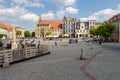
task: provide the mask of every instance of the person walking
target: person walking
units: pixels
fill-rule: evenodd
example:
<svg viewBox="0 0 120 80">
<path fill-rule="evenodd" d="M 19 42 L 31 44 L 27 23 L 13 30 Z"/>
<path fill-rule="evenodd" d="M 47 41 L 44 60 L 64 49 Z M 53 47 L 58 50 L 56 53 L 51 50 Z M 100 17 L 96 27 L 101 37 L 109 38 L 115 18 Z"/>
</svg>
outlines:
<svg viewBox="0 0 120 80">
<path fill-rule="evenodd" d="M 55 40 L 55 46 L 57 46 L 57 42 Z"/>
<path fill-rule="evenodd" d="M 38 53 L 41 53 L 41 50 L 40 47 L 41 49 L 40 45 L 40 41 L 38 41 L 37 49 Z"/>
<path fill-rule="evenodd" d="M 39 50 L 40 46 L 40 42 L 39 40 L 37 47 Z"/>
</svg>

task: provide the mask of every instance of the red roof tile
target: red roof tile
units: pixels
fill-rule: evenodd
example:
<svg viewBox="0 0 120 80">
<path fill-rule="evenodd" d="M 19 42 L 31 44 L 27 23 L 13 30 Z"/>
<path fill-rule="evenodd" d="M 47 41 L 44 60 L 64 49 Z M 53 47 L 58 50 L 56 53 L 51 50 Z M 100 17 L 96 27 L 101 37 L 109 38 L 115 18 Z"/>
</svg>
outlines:
<svg viewBox="0 0 120 80">
<path fill-rule="evenodd" d="M 12 26 L 6 25 L 2 23 L 0 23 L 0 28 L 2 28 L 8 30 L 12 30 Z"/>
<path fill-rule="evenodd" d="M 41 23 L 44 24 L 50 24 L 51 25 L 51 29 L 53 29 L 57 30 L 62 28 L 62 21 L 60 20 L 41 20 Z"/>
</svg>

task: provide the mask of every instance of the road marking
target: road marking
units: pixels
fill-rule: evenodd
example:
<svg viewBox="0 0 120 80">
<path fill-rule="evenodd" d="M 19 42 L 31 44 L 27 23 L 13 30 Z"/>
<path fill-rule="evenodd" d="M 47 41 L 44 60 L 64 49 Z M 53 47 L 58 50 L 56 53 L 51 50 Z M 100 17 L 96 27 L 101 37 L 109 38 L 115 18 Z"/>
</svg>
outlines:
<svg viewBox="0 0 120 80">
<path fill-rule="evenodd" d="M 91 80 L 96 80 L 94 76 L 92 75 L 87 71 L 86 70 L 87 65 L 91 64 L 89 63 L 92 62 L 93 58 L 94 60 L 96 56 L 102 52 L 102 50 L 99 50 L 98 52 L 88 59 L 87 60 L 80 68 L 81 71 Z"/>
</svg>

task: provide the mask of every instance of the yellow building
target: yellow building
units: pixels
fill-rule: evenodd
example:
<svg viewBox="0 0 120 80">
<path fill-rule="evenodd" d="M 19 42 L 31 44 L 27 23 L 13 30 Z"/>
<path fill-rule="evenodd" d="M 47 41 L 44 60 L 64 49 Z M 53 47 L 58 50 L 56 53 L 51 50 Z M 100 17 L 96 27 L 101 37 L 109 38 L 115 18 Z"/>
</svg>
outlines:
<svg viewBox="0 0 120 80">
<path fill-rule="evenodd" d="M 46 31 L 47 33 L 50 29 L 50 24 L 37 24 L 35 30 L 35 37 L 37 38 L 41 37 L 45 37 Z"/>
<path fill-rule="evenodd" d="M 21 31 L 21 34 L 16 36 L 19 38 L 24 38 L 24 33 L 26 30 L 26 29 L 18 27 L 16 27 L 16 31 Z"/>
<path fill-rule="evenodd" d="M 52 33 L 51 36 L 58 36 L 63 32 L 61 26 L 62 28 L 62 21 L 60 20 L 42 20 L 39 16 L 38 23 L 36 26 L 35 31 L 35 36 L 36 38 L 41 37 L 47 37 L 45 36 L 46 32 L 51 32 Z"/>
</svg>

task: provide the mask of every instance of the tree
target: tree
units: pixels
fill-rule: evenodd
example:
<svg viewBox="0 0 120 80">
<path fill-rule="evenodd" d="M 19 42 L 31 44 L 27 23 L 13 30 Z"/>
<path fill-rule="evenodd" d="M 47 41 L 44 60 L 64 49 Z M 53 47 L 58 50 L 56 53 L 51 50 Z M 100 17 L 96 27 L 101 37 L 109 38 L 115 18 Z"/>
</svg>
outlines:
<svg viewBox="0 0 120 80">
<path fill-rule="evenodd" d="M 24 34 L 25 37 L 30 37 L 30 32 L 29 31 L 25 31 Z"/>
<path fill-rule="evenodd" d="M 3 36 L 7 37 L 7 35 L 5 34 L 0 34 L 0 39 L 4 37 Z"/>
<path fill-rule="evenodd" d="M 93 36 L 99 35 L 99 33 L 98 28 L 91 28 L 90 30 L 90 34 L 95 35 Z"/>
<path fill-rule="evenodd" d="M 21 35 L 22 33 L 22 31 L 18 30 L 17 29 L 16 35 Z"/>
<path fill-rule="evenodd" d="M 49 31 L 44 34 L 47 36 L 48 36 L 52 34 L 53 33 Z"/>
<path fill-rule="evenodd" d="M 104 37 L 105 38 L 109 38 L 114 31 L 116 27 L 114 24 L 110 23 L 105 23 L 101 25 L 98 29 L 99 35 Z"/>
<path fill-rule="evenodd" d="M 59 37 L 62 37 L 63 35 L 63 33 L 61 33 L 60 32 Z"/>
</svg>

